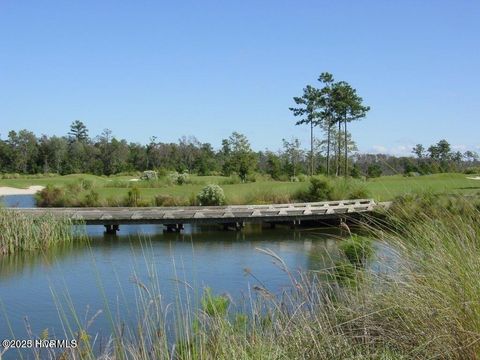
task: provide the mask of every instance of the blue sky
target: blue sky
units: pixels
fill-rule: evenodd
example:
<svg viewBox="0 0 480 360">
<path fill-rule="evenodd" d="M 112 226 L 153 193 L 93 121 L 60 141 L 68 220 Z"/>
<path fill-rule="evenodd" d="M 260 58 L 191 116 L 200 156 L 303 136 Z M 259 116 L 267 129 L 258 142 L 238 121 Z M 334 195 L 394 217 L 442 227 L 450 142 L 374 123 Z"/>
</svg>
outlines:
<svg viewBox="0 0 480 360">
<path fill-rule="evenodd" d="M 288 109 L 307 83 L 315 84 L 319 74 L 324 71 L 332 72 L 336 79 L 349 81 L 372 109 L 367 118 L 353 125 L 352 131 L 361 151 L 409 152 L 412 145 L 419 143 L 429 144 L 446 137 L 457 149 L 480 149 L 480 66 L 480 1 L 389 1 L 249 1 L 128 1 L 124 0 L 38 1 L 0 0 L 0 133 L 3 139 L 10 129 L 28 128 L 38 134 L 65 134 L 74 119 L 84 120 L 93 136 L 109 127 L 117 137 L 145 143 L 154 135 L 161 141 L 175 141 L 183 135 L 192 135 L 217 147 L 233 130 L 246 133 L 255 149 L 279 149 L 282 138 L 297 137 L 308 147 L 308 127 L 293 126 L 295 120 Z"/>
</svg>

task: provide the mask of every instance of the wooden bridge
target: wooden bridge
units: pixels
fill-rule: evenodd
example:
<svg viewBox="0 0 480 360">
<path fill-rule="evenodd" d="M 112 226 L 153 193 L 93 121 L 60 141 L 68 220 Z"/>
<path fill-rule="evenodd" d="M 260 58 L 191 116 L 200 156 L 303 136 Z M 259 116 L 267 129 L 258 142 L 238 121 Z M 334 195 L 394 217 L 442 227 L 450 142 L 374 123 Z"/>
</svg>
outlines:
<svg viewBox="0 0 480 360">
<path fill-rule="evenodd" d="M 293 225 L 298 225 L 303 221 L 310 221 L 340 218 L 345 218 L 374 211 L 376 207 L 386 205 L 370 199 L 284 204 L 260 205 L 205 206 L 175 207 L 135 207 L 131 208 L 119 207 L 85 208 L 9 208 L 9 210 L 33 216 L 41 216 L 47 214 L 60 218 L 70 218 L 73 222 L 91 225 L 105 225 L 107 233 L 117 233 L 121 224 L 161 224 L 167 227 L 167 231 L 179 231 L 183 228 L 183 224 L 221 224 L 226 228 L 241 229 L 245 223 L 289 223 Z"/>
</svg>

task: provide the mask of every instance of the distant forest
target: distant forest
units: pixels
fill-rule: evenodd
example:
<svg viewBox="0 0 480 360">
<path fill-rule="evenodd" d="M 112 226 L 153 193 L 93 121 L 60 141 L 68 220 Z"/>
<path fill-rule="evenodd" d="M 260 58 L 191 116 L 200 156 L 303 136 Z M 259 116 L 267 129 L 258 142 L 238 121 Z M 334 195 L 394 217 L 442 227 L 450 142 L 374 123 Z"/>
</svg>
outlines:
<svg viewBox="0 0 480 360">
<path fill-rule="evenodd" d="M 308 174 L 311 163 L 311 152 L 305 150 L 298 139 L 284 139 L 282 149 L 277 151 L 253 151 L 246 136 L 234 131 L 229 138 L 222 140 L 220 147 L 216 149 L 209 143 L 202 143 L 194 137 L 183 137 L 175 143 L 162 143 L 153 136 L 148 144 L 130 143 L 123 139 L 117 139 L 108 128 L 99 136 L 91 137 L 87 128 L 83 122 L 77 120 L 72 123 L 67 134 L 63 136 L 37 136 L 29 130 L 10 131 L 6 139 L 0 139 L 0 172 L 24 174 L 51 173 L 65 174 L 82 173 L 105 175 L 150 170 L 188 172 L 203 175 L 222 175 L 229 176 L 234 173 L 245 179 L 251 174 L 256 172 L 270 175 L 274 180 L 289 180 L 302 174 Z M 412 156 L 399 157 L 383 154 L 361 154 L 356 152 L 356 145 L 348 136 L 348 146 L 352 154 L 349 158 L 349 175 L 356 177 L 364 176 L 373 177 L 382 175 L 401 174 L 413 175 L 446 172 L 475 172 L 480 164 L 478 154 L 472 151 L 454 152 L 446 139 L 427 147 L 419 144 L 412 149 Z M 325 172 L 326 160 L 325 141 L 316 140 L 314 145 L 313 161 L 317 175 Z M 330 161 L 343 161 L 342 152 L 332 151 Z M 333 143 L 338 137 L 333 133 L 332 138 Z M 334 142 L 330 148 L 337 149 Z"/>
</svg>

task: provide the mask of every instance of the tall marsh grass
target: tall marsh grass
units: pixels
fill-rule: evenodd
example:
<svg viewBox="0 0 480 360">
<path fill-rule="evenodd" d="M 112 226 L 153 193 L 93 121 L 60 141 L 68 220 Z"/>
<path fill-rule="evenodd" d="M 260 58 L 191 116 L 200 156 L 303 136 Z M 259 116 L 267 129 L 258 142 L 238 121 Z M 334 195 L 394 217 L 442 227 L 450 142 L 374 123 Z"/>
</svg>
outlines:
<svg viewBox="0 0 480 360">
<path fill-rule="evenodd" d="M 55 244 L 73 241 L 72 224 L 69 219 L 56 219 L 49 215 L 44 215 L 40 217 L 34 217 L 13 211 L 0 208 L 0 255 L 10 254 L 19 251 L 42 249 L 49 247 Z"/>
</svg>

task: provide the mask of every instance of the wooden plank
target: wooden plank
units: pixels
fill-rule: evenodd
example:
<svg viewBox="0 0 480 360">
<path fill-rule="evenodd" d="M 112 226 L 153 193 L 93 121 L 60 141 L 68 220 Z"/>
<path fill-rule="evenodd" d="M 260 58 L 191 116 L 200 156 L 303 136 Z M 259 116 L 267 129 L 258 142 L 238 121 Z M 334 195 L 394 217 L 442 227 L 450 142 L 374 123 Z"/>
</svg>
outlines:
<svg viewBox="0 0 480 360">
<path fill-rule="evenodd" d="M 75 221 L 82 221 L 88 224 L 155 224 L 190 223 L 226 223 L 238 221 L 256 222 L 304 220 L 317 220 L 338 217 L 344 214 L 353 214 L 362 212 L 373 211 L 377 207 L 388 208 L 390 204 L 383 203 L 379 204 L 370 199 L 360 199 L 356 200 L 348 200 L 324 202 L 258 205 L 211 206 L 207 207 L 196 206 L 182 207 L 152 207 L 136 208 L 132 207 L 104 208 L 6 208 L 9 210 L 32 216 L 41 216 L 47 214 L 60 218 L 68 217 Z"/>
</svg>

